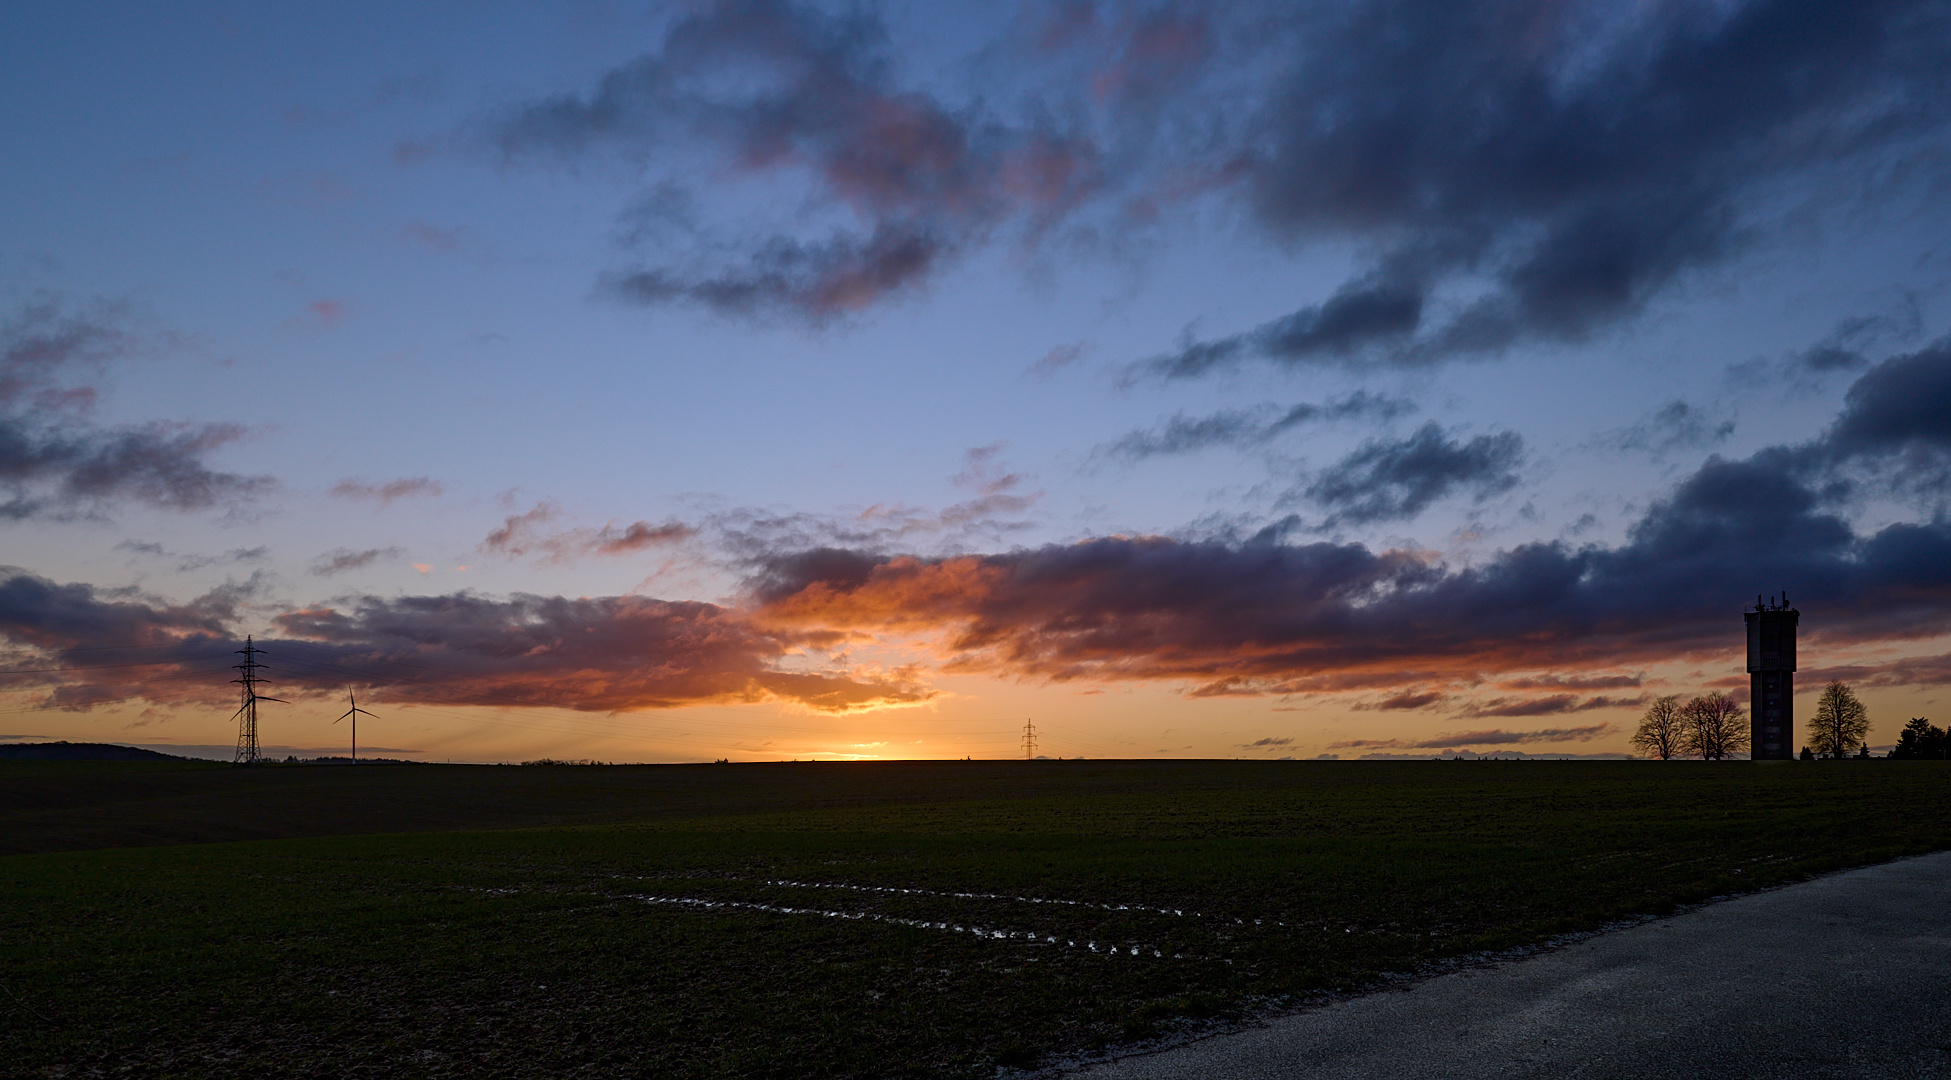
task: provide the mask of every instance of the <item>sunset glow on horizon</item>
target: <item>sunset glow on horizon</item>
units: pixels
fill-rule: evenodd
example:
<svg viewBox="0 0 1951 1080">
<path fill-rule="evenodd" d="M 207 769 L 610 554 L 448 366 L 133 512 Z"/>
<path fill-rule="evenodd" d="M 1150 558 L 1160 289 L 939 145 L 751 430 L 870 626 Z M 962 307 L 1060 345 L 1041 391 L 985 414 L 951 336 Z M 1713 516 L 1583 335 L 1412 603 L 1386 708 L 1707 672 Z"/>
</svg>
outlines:
<svg viewBox="0 0 1951 1080">
<path fill-rule="evenodd" d="M 1951 685 L 1951 213 L 1946 200 L 1951 28 L 1935 3 L 1114 4 L 1080 0 L 965 11 L 716 0 L 581 6 L 354 5 L 319 14 L 234 4 L 52 6 L 17 13 L 0 53 L 0 435 L 0 739 L 121 742 L 228 760 L 236 735 L 235 654 L 249 634 L 268 666 L 261 739 L 276 756 L 346 753 L 345 694 L 358 691 L 360 755 L 434 761 L 676 761 L 1022 757 L 1026 721 L 1043 757 L 1358 758 L 1449 753 L 1619 756 L 1652 698 L 1724 690 L 1746 703 L 1742 611 L 1782 594 L 1801 611 L 1797 715 L 1832 678 L 1857 687 L 1882 747 Z"/>
</svg>

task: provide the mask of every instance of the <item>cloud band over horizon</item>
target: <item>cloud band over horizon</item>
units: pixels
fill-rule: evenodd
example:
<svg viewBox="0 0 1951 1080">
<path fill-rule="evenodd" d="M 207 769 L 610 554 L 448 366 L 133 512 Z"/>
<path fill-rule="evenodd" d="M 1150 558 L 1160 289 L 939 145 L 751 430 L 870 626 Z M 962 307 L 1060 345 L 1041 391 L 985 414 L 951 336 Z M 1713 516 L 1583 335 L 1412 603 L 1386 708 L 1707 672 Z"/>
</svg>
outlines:
<svg viewBox="0 0 1951 1080">
<path fill-rule="evenodd" d="M 1943 342 L 1880 363 L 1861 375 L 1823 438 L 1731 460 L 1713 457 L 1644 514 L 1620 546 L 1524 543 L 1473 566 L 1452 567 L 1426 553 L 1333 542 L 1287 543 L 1265 535 L 1243 542 L 1110 535 L 1001 553 L 924 557 L 825 546 L 752 555 L 748 594 L 735 606 L 633 597 L 369 596 L 275 615 L 280 644 L 336 674 L 300 684 L 357 678 L 410 701 L 624 710 L 773 698 L 832 713 L 928 701 L 925 668 L 1050 682 L 1164 681 L 1196 696 L 1389 693 L 1378 709 L 1434 708 L 1454 689 L 1527 672 L 1554 673 L 1510 684 L 1546 695 L 1454 703 L 1465 716 L 1529 716 L 1631 706 L 1636 700 L 1564 692 L 1638 686 L 1624 669 L 1731 651 L 1750 590 L 1792 582 L 1812 641 L 1831 645 L 1933 639 L 1951 625 L 1951 522 L 1941 516 L 1859 532 L 1834 510 L 1853 487 L 1885 480 L 1892 460 L 1914 472 L 1951 454 L 1950 400 L 1951 346 Z M 101 644 L 210 643 L 235 630 L 239 599 L 226 593 L 176 607 L 16 573 L 0 585 L 0 633 L 55 658 Z M 920 641 L 915 667 L 892 673 L 796 666 L 789 658 L 866 638 Z M 108 687 L 146 694 L 145 675 L 20 680 L 56 684 L 50 703 L 80 702 Z M 1942 658 L 1911 658 L 1858 672 L 1858 678 L 1942 683 L 1951 668 Z"/>
</svg>

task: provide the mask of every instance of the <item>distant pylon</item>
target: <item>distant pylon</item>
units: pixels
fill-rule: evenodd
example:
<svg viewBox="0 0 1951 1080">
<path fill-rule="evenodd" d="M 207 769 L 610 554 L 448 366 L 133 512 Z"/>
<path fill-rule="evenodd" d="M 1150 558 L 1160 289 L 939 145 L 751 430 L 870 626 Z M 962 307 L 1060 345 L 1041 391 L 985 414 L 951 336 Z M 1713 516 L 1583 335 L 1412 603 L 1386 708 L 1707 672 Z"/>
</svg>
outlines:
<svg viewBox="0 0 1951 1080">
<path fill-rule="evenodd" d="M 1025 760 L 1034 760 L 1036 744 L 1036 734 L 1033 721 L 1026 719 L 1022 740 Z"/>
<path fill-rule="evenodd" d="M 242 686 L 242 703 L 234 718 L 239 720 L 239 732 L 234 763 L 242 765 L 253 765 L 259 760 L 259 747 L 256 704 L 260 701 L 273 701 L 283 703 L 283 699 L 260 696 L 255 690 L 259 681 L 257 672 L 266 666 L 257 662 L 255 658 L 262 650 L 255 649 L 251 636 L 247 636 L 247 648 L 235 651 L 246 658 L 244 662 L 233 667 L 242 674 L 233 682 Z"/>
<path fill-rule="evenodd" d="M 352 759 L 356 764 L 357 757 L 356 745 L 356 731 L 357 715 L 363 714 L 375 719 L 379 719 L 376 715 L 357 707 L 353 689 L 348 687 L 348 699 L 350 707 L 347 712 L 333 722 L 336 723 L 349 718 L 353 721 L 351 727 Z"/>
</svg>

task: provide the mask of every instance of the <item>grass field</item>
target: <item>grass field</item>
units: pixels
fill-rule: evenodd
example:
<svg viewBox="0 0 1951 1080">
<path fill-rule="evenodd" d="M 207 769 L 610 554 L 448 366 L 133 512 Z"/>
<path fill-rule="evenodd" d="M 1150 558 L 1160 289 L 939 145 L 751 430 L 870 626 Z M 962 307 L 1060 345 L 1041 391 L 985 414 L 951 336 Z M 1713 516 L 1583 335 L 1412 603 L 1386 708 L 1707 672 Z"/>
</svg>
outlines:
<svg viewBox="0 0 1951 1080">
<path fill-rule="evenodd" d="M 235 768 L 145 763 L 30 764 L 0 768 L 0 1072 L 32 1076 L 978 1076 L 1145 1039 L 1485 949 L 1519 945 L 1843 867 L 1951 846 L 1951 767 L 1880 761 L 1773 765 L 1525 762 L 1329 763 L 1181 762 L 974 762 L 601 767 L 416 766 Z"/>
</svg>

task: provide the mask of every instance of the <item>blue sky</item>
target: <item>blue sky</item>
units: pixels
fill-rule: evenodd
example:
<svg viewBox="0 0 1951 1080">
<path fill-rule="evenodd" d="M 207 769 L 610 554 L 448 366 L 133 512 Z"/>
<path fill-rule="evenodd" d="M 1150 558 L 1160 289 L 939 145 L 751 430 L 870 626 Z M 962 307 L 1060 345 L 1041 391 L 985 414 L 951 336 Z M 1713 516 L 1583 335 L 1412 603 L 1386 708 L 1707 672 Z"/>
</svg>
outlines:
<svg viewBox="0 0 1951 1080">
<path fill-rule="evenodd" d="M 1614 753 L 1650 696 L 1743 688 L 1738 612 L 1782 588 L 1805 610 L 1804 668 L 1857 681 L 1885 742 L 1944 682 L 1946 376 L 1946 10 L 1938 3 L 1511 3 L 1484 6 L 1028 4 L 945 16 L 931 6 L 377 4 L 303 13 L 250 5 L 20 7 L 0 51 L 0 294 L 5 306 L 9 596 L 13 734 L 221 747 L 231 736 L 224 658 L 246 632 L 293 656 L 279 745 L 331 747 L 330 700 L 354 683 L 402 719 L 368 733 L 400 751 L 447 757 L 683 758 L 1003 753 L 1026 715 L 1049 726 L 1052 752 L 1304 756 L 1459 748 Z M 103 675 L 84 649 L 156 649 L 154 667 Z"/>
</svg>

